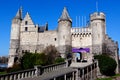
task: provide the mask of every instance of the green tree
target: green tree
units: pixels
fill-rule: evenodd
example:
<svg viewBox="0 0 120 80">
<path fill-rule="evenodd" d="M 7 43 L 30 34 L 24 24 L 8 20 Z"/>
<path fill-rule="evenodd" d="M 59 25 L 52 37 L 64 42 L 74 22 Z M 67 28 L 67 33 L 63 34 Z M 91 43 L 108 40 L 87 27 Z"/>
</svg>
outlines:
<svg viewBox="0 0 120 80">
<path fill-rule="evenodd" d="M 32 53 L 25 53 L 22 58 L 21 61 L 22 68 L 25 69 L 33 68 L 35 60 Z"/>
<path fill-rule="evenodd" d="M 60 57 L 59 57 L 55 59 L 55 63 L 58 63 L 65 62 L 65 59 Z"/>
<path fill-rule="evenodd" d="M 38 54 L 40 53 L 25 53 L 22 58 L 21 61 L 21 65 L 23 69 L 27 69 L 32 68 L 36 65 L 43 65 L 41 66 L 46 65 L 47 65 L 47 56 L 43 53 Z"/>
<path fill-rule="evenodd" d="M 54 64 L 56 59 L 59 55 L 59 54 L 56 48 L 54 48 L 56 47 L 51 45 L 47 47 L 46 47 L 44 51 L 42 52 L 44 53 L 25 53 L 21 59 L 21 65 L 23 69 L 27 69 L 32 68 L 36 65 L 40 65 L 44 66 L 47 65 Z M 60 60 L 60 59 L 56 61 L 59 62 L 60 62 L 64 59 Z"/>
<path fill-rule="evenodd" d="M 116 61 L 112 58 L 106 55 L 98 55 L 94 56 L 95 59 L 99 59 L 98 60 L 100 71 L 103 75 L 110 76 L 115 74 L 115 70 L 117 65 Z"/>
<path fill-rule="evenodd" d="M 48 65 L 53 64 L 55 63 L 55 59 L 59 56 L 59 53 L 55 47 L 56 46 L 49 45 L 51 46 L 46 47 L 44 51 L 42 52 L 45 53 L 47 56 L 47 63 Z"/>
<path fill-rule="evenodd" d="M 39 55 L 39 53 L 35 53 L 34 55 L 35 61 L 34 65 L 43 65 L 41 66 L 47 65 L 47 57 L 44 53 L 40 53 Z"/>
</svg>

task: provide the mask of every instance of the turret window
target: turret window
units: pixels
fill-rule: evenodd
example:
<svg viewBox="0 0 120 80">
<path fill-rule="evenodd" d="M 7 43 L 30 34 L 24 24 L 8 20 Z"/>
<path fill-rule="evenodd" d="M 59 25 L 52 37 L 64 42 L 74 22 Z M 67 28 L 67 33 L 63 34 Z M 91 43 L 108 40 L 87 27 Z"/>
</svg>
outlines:
<svg viewBox="0 0 120 80">
<path fill-rule="evenodd" d="M 28 21 L 25 21 L 25 25 L 28 25 Z"/>
<path fill-rule="evenodd" d="M 25 27 L 25 31 L 28 31 L 28 27 Z"/>
<path fill-rule="evenodd" d="M 58 39 L 54 38 L 55 41 Z"/>
</svg>

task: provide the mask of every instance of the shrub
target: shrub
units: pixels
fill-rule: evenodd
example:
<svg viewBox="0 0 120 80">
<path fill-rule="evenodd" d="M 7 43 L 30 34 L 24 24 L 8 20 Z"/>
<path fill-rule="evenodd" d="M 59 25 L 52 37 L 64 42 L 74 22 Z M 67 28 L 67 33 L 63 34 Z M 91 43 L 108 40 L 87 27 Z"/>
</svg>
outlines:
<svg viewBox="0 0 120 80">
<path fill-rule="evenodd" d="M 13 67 L 7 69 L 7 73 L 14 72 L 22 70 L 21 65 L 20 64 L 14 63 Z"/>
<path fill-rule="evenodd" d="M 47 56 L 43 53 L 40 54 L 36 53 L 34 55 L 35 60 L 34 65 L 42 65 L 43 66 L 47 64 Z"/>
<path fill-rule="evenodd" d="M 32 68 L 36 65 L 46 65 L 47 63 L 47 58 L 46 60 L 47 56 L 43 53 L 40 54 L 36 53 L 25 53 L 22 58 L 21 60 L 21 64 L 23 69 L 27 69 Z"/>
<path fill-rule="evenodd" d="M 65 59 L 60 57 L 59 57 L 55 59 L 55 63 L 58 63 L 65 62 Z"/>
<path fill-rule="evenodd" d="M 55 60 L 55 58 L 59 56 L 59 52 L 57 50 L 55 46 L 51 45 L 50 45 L 46 47 L 43 52 L 43 54 L 44 52 L 47 56 L 46 60 L 47 58 L 47 63 L 48 65 L 53 64 L 54 64 Z"/>
<path fill-rule="evenodd" d="M 56 48 L 54 48 L 56 47 L 51 45 L 47 47 L 46 47 L 44 51 L 43 52 L 43 53 L 38 54 L 40 53 L 25 53 L 21 59 L 21 65 L 23 69 L 27 69 L 32 68 L 36 65 L 42 65 L 43 66 L 48 65 L 56 63 L 55 62 L 56 57 L 60 55 L 59 54 Z"/>
<path fill-rule="evenodd" d="M 26 69 L 33 68 L 35 59 L 33 59 L 33 54 L 31 53 L 25 53 L 22 58 L 21 61 L 21 65 L 23 69 Z"/>
<path fill-rule="evenodd" d="M 96 59 L 98 59 L 98 60 L 100 71 L 103 75 L 110 76 L 114 75 L 115 74 L 114 70 L 115 71 L 117 65 L 115 60 L 112 58 L 108 56 L 104 55 L 98 55 L 93 57 Z"/>
<path fill-rule="evenodd" d="M 8 73 L 5 71 L 1 72 L 0 71 L 0 75 L 3 75 Z"/>
</svg>

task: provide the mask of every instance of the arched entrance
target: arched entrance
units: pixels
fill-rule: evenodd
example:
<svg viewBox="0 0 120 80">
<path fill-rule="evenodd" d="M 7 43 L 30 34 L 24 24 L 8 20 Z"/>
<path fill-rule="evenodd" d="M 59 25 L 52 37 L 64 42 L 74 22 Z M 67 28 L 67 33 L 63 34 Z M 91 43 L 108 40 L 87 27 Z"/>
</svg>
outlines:
<svg viewBox="0 0 120 80">
<path fill-rule="evenodd" d="M 80 53 L 75 53 L 75 58 L 76 56 L 75 60 L 76 58 L 76 62 L 81 62 L 82 56 L 82 54 Z"/>
<path fill-rule="evenodd" d="M 76 62 L 87 62 L 87 53 L 91 52 L 90 51 L 90 49 L 88 48 L 72 48 L 73 57 L 73 61 Z"/>
</svg>

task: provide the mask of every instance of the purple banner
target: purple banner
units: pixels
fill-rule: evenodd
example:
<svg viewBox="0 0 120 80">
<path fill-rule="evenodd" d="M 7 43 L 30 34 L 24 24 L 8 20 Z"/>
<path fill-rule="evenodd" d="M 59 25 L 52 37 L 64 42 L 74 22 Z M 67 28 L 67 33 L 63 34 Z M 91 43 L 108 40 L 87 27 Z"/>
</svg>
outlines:
<svg viewBox="0 0 120 80">
<path fill-rule="evenodd" d="M 82 52 L 80 53 L 85 52 L 89 53 L 90 52 L 90 48 L 72 48 L 72 52 L 75 53 L 77 53 Z"/>
</svg>

